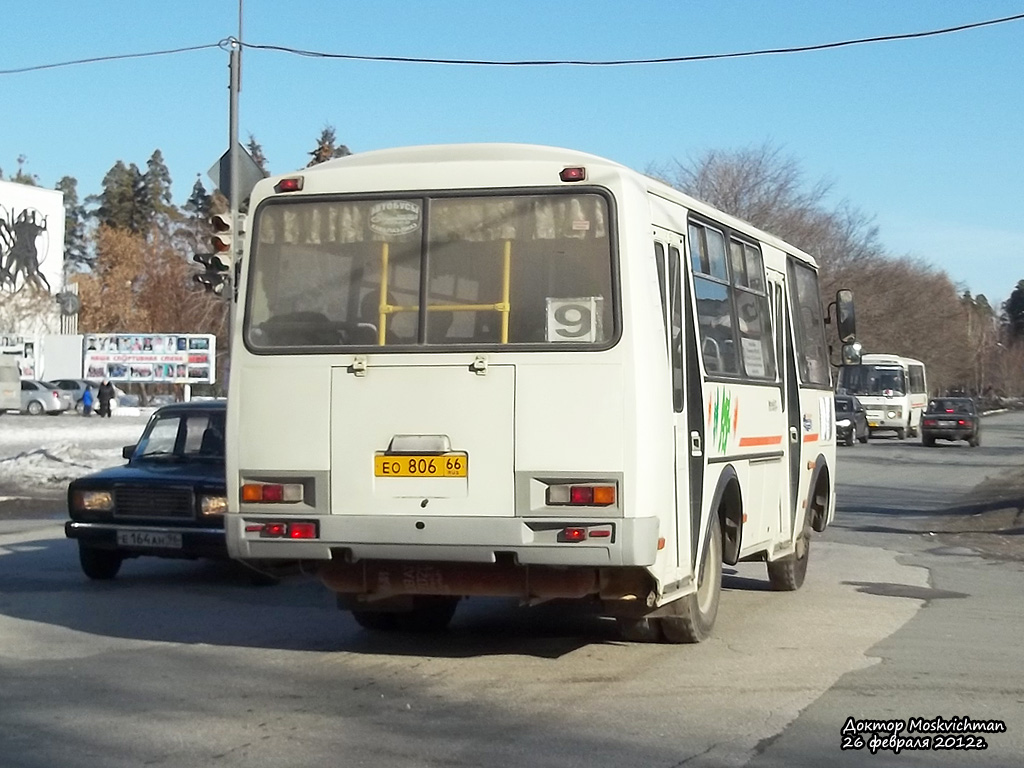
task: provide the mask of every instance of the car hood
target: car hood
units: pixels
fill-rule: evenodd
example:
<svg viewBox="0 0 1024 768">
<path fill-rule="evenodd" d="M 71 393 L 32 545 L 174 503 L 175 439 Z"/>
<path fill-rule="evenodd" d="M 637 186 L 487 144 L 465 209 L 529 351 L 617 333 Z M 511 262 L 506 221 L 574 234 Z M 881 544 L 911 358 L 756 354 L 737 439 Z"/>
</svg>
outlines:
<svg viewBox="0 0 1024 768">
<path fill-rule="evenodd" d="M 183 485 L 190 484 L 222 489 L 226 486 L 224 465 L 217 462 L 174 462 L 152 461 L 134 463 L 119 467 L 110 468 L 78 478 L 69 485 L 71 489 L 78 487 L 104 487 L 121 483 L 143 484 L 155 486 L 164 485 Z"/>
</svg>

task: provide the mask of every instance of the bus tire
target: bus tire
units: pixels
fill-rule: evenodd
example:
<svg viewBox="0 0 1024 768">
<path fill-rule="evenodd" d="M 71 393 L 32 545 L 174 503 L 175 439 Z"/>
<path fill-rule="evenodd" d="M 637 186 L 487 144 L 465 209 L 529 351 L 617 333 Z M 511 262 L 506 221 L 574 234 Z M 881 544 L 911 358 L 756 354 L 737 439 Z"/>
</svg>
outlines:
<svg viewBox="0 0 1024 768">
<path fill-rule="evenodd" d="M 415 596 L 413 600 L 413 607 L 411 611 L 395 614 L 398 620 L 399 629 L 410 632 L 417 632 L 430 633 L 444 631 L 451 622 L 457 607 L 459 598 L 447 596 Z"/>
<path fill-rule="evenodd" d="M 398 614 L 387 612 L 354 610 L 351 613 L 353 618 L 360 627 L 373 631 L 394 631 L 398 629 Z"/>
<path fill-rule="evenodd" d="M 796 541 L 796 551 L 780 559 L 767 562 L 767 571 L 771 588 L 776 591 L 794 591 L 800 588 L 804 582 L 809 558 L 810 546 L 810 535 L 811 527 L 809 523 L 810 514 L 808 513 L 803 532 Z"/>
<path fill-rule="evenodd" d="M 118 551 L 101 549 L 89 546 L 79 542 L 79 558 L 82 571 L 91 580 L 110 580 L 116 577 L 123 561 L 122 555 Z"/>
<path fill-rule="evenodd" d="M 443 631 L 449 624 L 454 615 L 459 598 L 444 596 L 414 596 L 411 610 L 393 611 L 351 610 L 352 616 L 361 627 L 374 631 L 392 632 L 396 631 L 430 633 Z"/>
<path fill-rule="evenodd" d="M 656 619 L 643 618 L 639 619 L 620 618 L 616 619 L 618 630 L 621 638 L 626 641 L 640 643 L 654 643 L 659 642 L 663 639 L 660 622 Z"/>
<path fill-rule="evenodd" d="M 906 430 L 902 427 L 895 430 L 896 432 L 897 439 L 902 440 L 906 439 Z"/>
<path fill-rule="evenodd" d="M 658 619 L 664 639 L 670 643 L 696 643 L 707 639 L 710 635 L 716 620 L 721 593 L 722 577 L 722 539 L 721 528 L 716 517 L 709 531 L 709 536 L 699 570 L 697 587 L 696 591 L 680 600 L 682 611 L 679 615 L 665 616 Z"/>
</svg>

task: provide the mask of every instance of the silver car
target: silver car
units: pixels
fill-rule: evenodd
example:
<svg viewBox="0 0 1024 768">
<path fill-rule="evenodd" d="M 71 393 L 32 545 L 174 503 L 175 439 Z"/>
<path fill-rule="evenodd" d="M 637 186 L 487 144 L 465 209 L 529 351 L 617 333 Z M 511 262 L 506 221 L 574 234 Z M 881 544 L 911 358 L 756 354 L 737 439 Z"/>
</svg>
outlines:
<svg viewBox="0 0 1024 768">
<path fill-rule="evenodd" d="M 58 415 L 73 407 L 73 401 L 70 394 L 44 382 L 34 380 L 25 379 L 21 380 L 21 410 L 31 415 L 39 415 L 45 413 L 52 415 Z"/>
<path fill-rule="evenodd" d="M 71 398 L 72 406 L 79 413 L 84 413 L 84 407 L 82 404 L 82 400 L 86 387 L 90 387 L 93 391 L 95 405 L 95 396 L 100 384 L 81 379 L 55 379 L 45 383 L 60 391 L 62 395 L 66 393 Z"/>
</svg>

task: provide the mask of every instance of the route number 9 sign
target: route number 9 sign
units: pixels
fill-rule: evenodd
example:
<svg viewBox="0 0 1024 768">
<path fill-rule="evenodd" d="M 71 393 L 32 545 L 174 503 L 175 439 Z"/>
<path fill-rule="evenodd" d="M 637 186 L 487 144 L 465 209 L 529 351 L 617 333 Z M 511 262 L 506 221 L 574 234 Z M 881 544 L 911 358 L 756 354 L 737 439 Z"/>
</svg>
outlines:
<svg viewBox="0 0 1024 768">
<path fill-rule="evenodd" d="M 596 342 L 604 339 L 601 324 L 603 297 L 583 297 L 581 298 L 547 298 L 547 315 L 546 340 L 550 342 Z"/>
</svg>

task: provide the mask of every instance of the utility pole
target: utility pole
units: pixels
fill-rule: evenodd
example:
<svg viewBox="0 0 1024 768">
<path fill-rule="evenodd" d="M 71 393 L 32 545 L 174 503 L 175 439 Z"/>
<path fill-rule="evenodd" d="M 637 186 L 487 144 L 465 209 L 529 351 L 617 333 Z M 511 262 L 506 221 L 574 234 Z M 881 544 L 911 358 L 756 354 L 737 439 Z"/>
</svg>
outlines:
<svg viewBox="0 0 1024 768">
<path fill-rule="evenodd" d="M 240 171 L 238 115 L 239 94 L 241 86 L 241 64 L 243 0 L 238 1 L 238 38 L 230 40 L 229 79 L 229 162 L 230 168 L 229 213 L 232 225 L 231 266 L 226 286 L 227 294 L 227 342 L 229 366 L 224 370 L 229 372 L 234 329 L 234 314 L 236 310 L 237 283 L 240 272 L 242 253 L 242 241 L 240 209 Z"/>
</svg>

